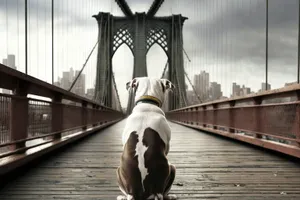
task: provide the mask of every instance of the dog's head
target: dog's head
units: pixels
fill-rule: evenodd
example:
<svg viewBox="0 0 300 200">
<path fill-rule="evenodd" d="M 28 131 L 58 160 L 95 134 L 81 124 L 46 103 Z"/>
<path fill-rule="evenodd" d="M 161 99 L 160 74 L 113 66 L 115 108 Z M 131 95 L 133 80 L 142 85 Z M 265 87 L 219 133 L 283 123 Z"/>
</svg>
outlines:
<svg viewBox="0 0 300 200">
<path fill-rule="evenodd" d="M 135 78 L 131 81 L 126 84 L 126 89 L 129 90 L 130 88 L 135 89 L 135 102 L 143 98 L 152 97 L 157 98 L 160 102 L 160 106 L 164 103 L 165 97 L 165 93 L 170 90 L 170 91 L 174 91 L 175 87 L 169 80 L 165 79 L 160 79 L 145 77 L 137 77 L 139 78 Z"/>
</svg>

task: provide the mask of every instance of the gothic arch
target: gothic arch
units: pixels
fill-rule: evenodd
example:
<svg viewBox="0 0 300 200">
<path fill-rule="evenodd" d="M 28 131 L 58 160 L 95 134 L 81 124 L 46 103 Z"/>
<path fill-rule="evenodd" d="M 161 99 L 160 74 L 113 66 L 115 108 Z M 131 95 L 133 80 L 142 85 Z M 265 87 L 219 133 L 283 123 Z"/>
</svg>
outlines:
<svg viewBox="0 0 300 200">
<path fill-rule="evenodd" d="M 154 28 L 149 28 L 148 30 L 146 42 L 146 52 L 147 54 L 149 50 L 154 44 L 158 44 L 163 50 L 166 54 L 168 58 L 169 57 L 168 52 L 168 44 L 167 35 L 166 31 L 162 28 L 158 27 Z"/>
<path fill-rule="evenodd" d="M 131 34 L 130 33 L 128 28 L 126 27 L 121 27 L 116 33 L 113 37 L 113 48 L 112 57 L 118 49 L 118 48 L 124 44 L 126 44 L 128 46 L 134 56 L 134 42 Z"/>
</svg>

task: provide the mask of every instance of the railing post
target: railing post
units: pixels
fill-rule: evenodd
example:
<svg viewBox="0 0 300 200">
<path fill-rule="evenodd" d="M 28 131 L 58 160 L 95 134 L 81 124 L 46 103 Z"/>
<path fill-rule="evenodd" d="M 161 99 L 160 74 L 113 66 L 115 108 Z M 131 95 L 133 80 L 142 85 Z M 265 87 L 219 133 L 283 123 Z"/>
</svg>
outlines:
<svg viewBox="0 0 300 200">
<path fill-rule="evenodd" d="M 236 102 L 234 101 L 230 101 L 229 104 L 230 108 L 229 106 L 229 121 L 230 119 L 229 125 L 230 127 L 234 127 L 235 121 L 235 113 L 233 108 L 235 107 Z M 233 128 L 229 128 L 229 132 L 231 133 L 235 133 L 235 129 Z"/>
<path fill-rule="evenodd" d="M 193 116 L 195 125 L 198 126 L 198 117 L 199 107 L 196 107 L 194 111 L 194 112 Z"/>
<path fill-rule="evenodd" d="M 62 102 L 62 96 L 60 95 L 55 95 L 52 99 L 52 107 L 51 105 L 52 113 L 52 125 L 51 123 L 52 128 L 52 132 L 60 132 L 54 136 L 52 137 L 55 139 L 60 139 L 61 137 L 61 132 L 63 129 L 63 106 L 61 102 Z"/>
<path fill-rule="evenodd" d="M 218 109 L 217 111 L 218 105 L 219 104 L 214 104 L 212 105 L 213 107 L 213 129 L 217 129 L 216 123 L 217 121 L 217 115 Z"/>
<path fill-rule="evenodd" d="M 87 102 L 85 101 L 82 102 L 81 118 L 82 125 L 82 127 L 83 125 L 82 130 L 86 130 L 87 128 L 88 121 L 87 120 Z"/>
<path fill-rule="evenodd" d="M 14 96 L 12 96 L 11 101 L 11 108 L 10 106 L 11 115 L 10 120 L 11 140 L 14 141 L 25 139 L 28 137 L 28 120 L 29 102 L 27 98 L 27 89 L 28 84 L 26 83 L 19 83 L 14 92 Z M 25 147 L 25 142 L 21 142 L 19 143 L 15 143 L 17 144 L 11 146 L 11 150 L 14 150 Z"/>
<path fill-rule="evenodd" d="M 203 127 L 207 127 L 206 121 L 207 111 L 207 107 L 205 106 L 201 107 L 203 108 L 202 113 Z"/>
<path fill-rule="evenodd" d="M 96 120 L 97 110 L 96 112 L 97 108 L 97 105 L 95 104 L 92 105 L 93 110 L 92 115 L 92 125 L 93 127 L 97 126 Z"/>
<path fill-rule="evenodd" d="M 294 123 L 296 127 L 295 131 L 296 129 L 295 135 L 296 133 L 296 138 L 298 141 L 297 143 L 296 141 L 296 146 L 300 147 L 300 141 L 299 143 L 300 137 L 300 107 L 298 103 L 297 105 L 296 112 L 296 116 L 294 122 Z M 300 92 L 298 91 L 296 92 L 297 96 L 297 101 L 300 101 Z"/>
<path fill-rule="evenodd" d="M 256 130 L 258 132 L 260 132 L 261 128 L 261 116 L 262 118 L 261 114 L 262 115 L 260 107 L 256 107 L 255 110 L 255 120 L 254 118 L 255 122 Z M 261 105 L 262 101 L 262 98 L 260 97 L 255 97 L 254 100 L 254 105 L 258 106 Z M 262 135 L 260 134 L 256 134 L 256 138 L 257 138 L 261 139 L 262 137 Z"/>
</svg>

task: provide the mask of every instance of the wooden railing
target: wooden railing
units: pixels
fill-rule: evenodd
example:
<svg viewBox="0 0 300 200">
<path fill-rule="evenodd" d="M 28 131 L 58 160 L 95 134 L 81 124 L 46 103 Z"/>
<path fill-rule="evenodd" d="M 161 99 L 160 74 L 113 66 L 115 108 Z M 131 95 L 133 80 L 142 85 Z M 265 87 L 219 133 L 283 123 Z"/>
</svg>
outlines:
<svg viewBox="0 0 300 200">
<path fill-rule="evenodd" d="M 0 64 L 0 87 L 12 91 L 12 94 L 8 94 L 0 93 L 0 175 L 9 171 L 18 166 L 15 161 L 22 161 L 37 156 L 36 154 L 42 154 L 56 148 L 71 142 L 120 120 L 125 116 L 122 112 L 116 111 L 85 98 L 79 96 L 37 79 Z M 37 95 L 37 98 L 29 98 L 28 95 Z"/>
<path fill-rule="evenodd" d="M 300 85 L 296 84 L 280 89 L 267 91 L 242 97 L 206 103 L 176 110 L 166 113 L 168 119 L 183 125 L 209 132 L 217 134 L 235 139 L 277 151 L 296 157 L 300 158 Z"/>
</svg>

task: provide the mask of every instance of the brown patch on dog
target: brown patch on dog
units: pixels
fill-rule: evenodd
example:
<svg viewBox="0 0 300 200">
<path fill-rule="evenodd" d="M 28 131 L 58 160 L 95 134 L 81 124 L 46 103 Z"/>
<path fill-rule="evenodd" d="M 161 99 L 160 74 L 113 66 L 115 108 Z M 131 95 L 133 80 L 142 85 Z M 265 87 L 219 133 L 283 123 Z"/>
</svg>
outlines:
<svg viewBox="0 0 300 200">
<path fill-rule="evenodd" d="M 165 144 L 156 131 L 150 128 L 146 128 L 144 134 L 142 143 L 148 148 L 144 155 L 145 162 L 145 166 L 148 170 L 148 174 L 145 178 L 143 183 L 145 188 L 144 197 L 147 197 L 152 194 L 164 194 L 166 187 L 168 178 L 170 174 L 170 169 L 165 153 Z"/>
<path fill-rule="evenodd" d="M 136 154 L 135 148 L 136 150 L 136 145 L 138 142 L 138 136 L 135 131 L 130 134 L 130 135 L 124 148 L 124 150 L 121 159 L 121 166 L 118 168 L 117 173 L 119 186 L 128 194 L 132 195 L 134 198 L 136 200 L 142 199 L 143 191 L 142 185 L 141 182 L 141 174 L 138 167 L 138 156 L 134 155 Z"/>
</svg>

